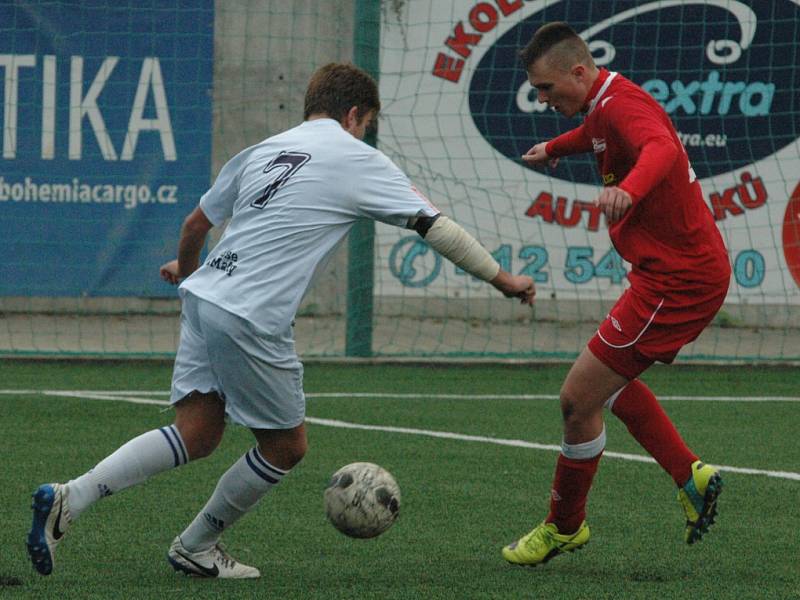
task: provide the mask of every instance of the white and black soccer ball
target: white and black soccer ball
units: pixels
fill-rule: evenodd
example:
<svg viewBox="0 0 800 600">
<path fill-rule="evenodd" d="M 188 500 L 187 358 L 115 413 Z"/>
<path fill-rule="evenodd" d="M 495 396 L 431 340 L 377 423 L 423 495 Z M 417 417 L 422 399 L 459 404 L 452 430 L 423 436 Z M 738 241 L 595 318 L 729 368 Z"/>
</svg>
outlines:
<svg viewBox="0 0 800 600">
<path fill-rule="evenodd" d="M 350 537 L 359 538 L 371 538 L 379 535 L 391 527 L 398 517 L 401 499 L 400 491 L 397 483 L 391 474 L 377 464 L 362 462 L 347 464 L 334 473 L 324 493 L 324 503 L 327 516 L 336 529 Z"/>
</svg>

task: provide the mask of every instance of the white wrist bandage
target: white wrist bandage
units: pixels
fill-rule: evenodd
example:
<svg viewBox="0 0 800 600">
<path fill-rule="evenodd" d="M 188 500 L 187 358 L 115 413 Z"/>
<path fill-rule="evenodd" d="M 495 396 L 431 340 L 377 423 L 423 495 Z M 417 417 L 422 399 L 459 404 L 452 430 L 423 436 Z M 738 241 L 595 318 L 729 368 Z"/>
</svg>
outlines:
<svg viewBox="0 0 800 600">
<path fill-rule="evenodd" d="M 480 243 L 456 223 L 444 216 L 439 216 L 425 235 L 425 240 L 440 254 L 472 275 L 484 281 L 489 282 L 497 276 L 500 270 L 500 265 Z"/>
</svg>

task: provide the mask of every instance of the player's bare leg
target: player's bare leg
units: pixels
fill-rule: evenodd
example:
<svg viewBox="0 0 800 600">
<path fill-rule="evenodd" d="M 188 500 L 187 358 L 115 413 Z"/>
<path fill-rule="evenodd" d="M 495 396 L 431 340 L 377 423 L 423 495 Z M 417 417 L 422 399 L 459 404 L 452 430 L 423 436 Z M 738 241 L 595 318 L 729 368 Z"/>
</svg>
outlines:
<svg viewBox="0 0 800 600">
<path fill-rule="evenodd" d="M 602 409 L 609 397 L 627 384 L 628 380 L 611 369 L 597 358 L 588 348 L 584 348 L 569 372 L 561 389 L 560 398 L 564 429 L 564 441 L 568 444 L 580 444 L 596 438 L 604 429 Z"/>
<path fill-rule="evenodd" d="M 186 396 L 175 404 L 175 426 L 179 431 L 187 451 L 189 460 L 193 460 L 209 456 L 219 445 L 223 436 L 225 427 L 225 404 L 216 392 L 203 393 L 196 391 Z"/>
<path fill-rule="evenodd" d="M 284 470 L 289 470 L 302 460 L 307 450 L 307 437 L 305 424 L 304 423 L 294 428 L 281 430 L 277 429 L 271 430 L 252 430 L 258 442 L 259 452 L 272 464 Z"/>
</svg>

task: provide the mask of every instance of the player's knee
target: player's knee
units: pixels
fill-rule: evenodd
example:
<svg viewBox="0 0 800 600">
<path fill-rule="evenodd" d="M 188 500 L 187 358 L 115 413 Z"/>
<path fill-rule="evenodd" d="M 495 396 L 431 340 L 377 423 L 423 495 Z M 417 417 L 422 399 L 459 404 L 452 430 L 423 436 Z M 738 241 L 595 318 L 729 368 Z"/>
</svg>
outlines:
<svg viewBox="0 0 800 600">
<path fill-rule="evenodd" d="M 575 410 L 575 404 L 573 395 L 569 393 L 566 387 L 562 387 L 559 396 L 560 406 L 563 420 L 566 420 L 574 414 Z"/>
<path fill-rule="evenodd" d="M 202 436 L 197 440 L 196 449 L 196 454 L 192 458 L 204 458 L 212 454 L 220 444 L 222 437 L 223 429 L 222 428 L 212 433 L 208 433 Z"/>
<path fill-rule="evenodd" d="M 213 453 L 220 443 L 225 429 L 225 405 L 216 392 L 206 393 L 193 392 L 181 400 L 175 407 L 175 425 L 179 432 L 186 448 L 190 461 L 206 457 Z"/>
<path fill-rule="evenodd" d="M 308 449 L 307 440 L 303 439 L 301 443 L 300 441 L 292 450 L 290 458 L 293 466 L 299 463 L 304 457 Z"/>
<path fill-rule="evenodd" d="M 580 399 L 567 387 L 562 387 L 560 394 L 560 404 L 563 422 L 566 424 L 582 421 L 586 416 L 583 411 Z"/>
<path fill-rule="evenodd" d="M 307 451 L 308 447 L 307 439 L 304 432 L 298 431 L 292 435 L 273 440 L 259 446 L 260 453 L 277 467 L 281 469 L 289 470 L 299 463 L 304 457 Z"/>
<path fill-rule="evenodd" d="M 219 439 L 209 439 L 206 437 L 201 437 L 193 440 L 192 444 L 187 444 L 187 451 L 189 454 L 190 460 L 195 460 L 204 458 L 210 456 L 219 445 Z"/>
<path fill-rule="evenodd" d="M 213 453 L 220 443 L 224 432 L 224 423 L 220 424 L 201 426 L 196 423 L 184 424 L 179 429 L 190 460 L 195 460 L 207 457 Z"/>
<path fill-rule="evenodd" d="M 285 452 L 285 459 L 289 466 L 285 468 L 291 468 L 300 462 L 304 457 L 308 449 L 308 443 L 305 434 L 296 436 L 293 440 L 291 444 L 287 445 Z"/>
</svg>

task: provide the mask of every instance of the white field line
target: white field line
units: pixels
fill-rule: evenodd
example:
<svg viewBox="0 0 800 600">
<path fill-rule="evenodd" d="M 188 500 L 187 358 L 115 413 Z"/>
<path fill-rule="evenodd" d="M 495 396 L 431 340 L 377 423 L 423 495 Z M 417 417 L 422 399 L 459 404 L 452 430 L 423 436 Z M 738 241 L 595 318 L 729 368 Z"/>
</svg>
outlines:
<svg viewBox="0 0 800 600">
<path fill-rule="evenodd" d="M 48 396 L 67 397 L 91 399 L 122 401 L 138 404 L 155 405 L 169 406 L 169 400 L 161 400 L 131 396 L 128 394 L 134 394 L 137 392 L 126 392 L 123 394 L 110 394 L 102 392 L 80 391 L 58 391 L 53 390 L 49 391 L 44 391 L 43 395 Z M 158 395 L 164 395 L 160 391 Z"/>
<path fill-rule="evenodd" d="M 306 398 L 382 398 L 413 399 L 453 399 L 476 400 L 556 400 L 560 397 L 555 394 L 524 394 L 520 395 L 510 394 L 434 394 L 400 393 L 340 393 L 307 393 Z M 800 397 L 786 396 L 693 396 L 667 395 L 658 397 L 659 401 L 705 401 L 728 402 L 800 402 Z"/>
<path fill-rule="evenodd" d="M 542 444 L 520 440 L 486 437 L 450 432 L 400 427 L 362 424 L 330 419 L 307 417 L 306 421 L 313 424 L 338 428 L 416 435 L 442 439 L 486 443 L 498 445 L 557 452 L 561 450 L 560 445 Z M 49 390 L 0 390 L 0 394 L 10 394 L 12 391 L 20 395 L 43 395 L 51 397 L 69 397 L 127 402 L 133 403 L 168 406 L 168 401 L 130 396 L 136 392 L 71 391 Z M 800 481 L 800 472 L 776 471 L 721 465 L 717 465 L 721 471 L 749 475 L 761 475 L 776 478 Z M 603 454 L 607 457 L 636 462 L 655 463 L 652 457 L 608 451 Z M 165 395 L 165 392 L 147 392 L 147 395 Z"/>
<path fill-rule="evenodd" d="M 11 394 L 28 395 L 51 394 L 57 395 L 64 394 L 90 394 L 113 395 L 146 396 L 168 396 L 170 391 L 153 391 L 131 390 L 53 390 L 31 389 L 0 389 L 0 394 L 5 395 Z"/>
<path fill-rule="evenodd" d="M 419 393 L 323 392 L 315 393 L 305 393 L 306 398 L 320 399 L 355 398 L 395 399 L 462 400 L 557 400 L 559 395 L 553 394 L 447 394 L 441 393 L 429 394 Z M 87 397 L 91 395 L 140 397 L 145 396 L 169 396 L 169 391 L 105 390 L 56 390 L 0 389 L 0 395 L 16 394 L 21 395 L 65 395 Z M 702 401 L 725 402 L 779 402 L 800 403 L 800 396 L 702 396 L 667 395 L 658 397 L 659 401 Z"/>
<path fill-rule="evenodd" d="M 521 440 L 494 438 L 439 431 L 389 426 L 367 425 L 328 419 L 307 417 L 306 421 L 310 423 L 340 428 L 418 435 L 436 438 L 487 443 L 499 445 L 541 450 L 560 452 L 561 447 L 557 445 L 540 444 Z M 719 465 L 715 464 L 721 471 L 752 475 L 763 475 L 771 477 L 800 481 L 800 473 L 783 471 L 775 471 Z M 605 451 L 602 456 L 637 462 L 656 463 L 653 458 L 647 456 Z"/>
</svg>

